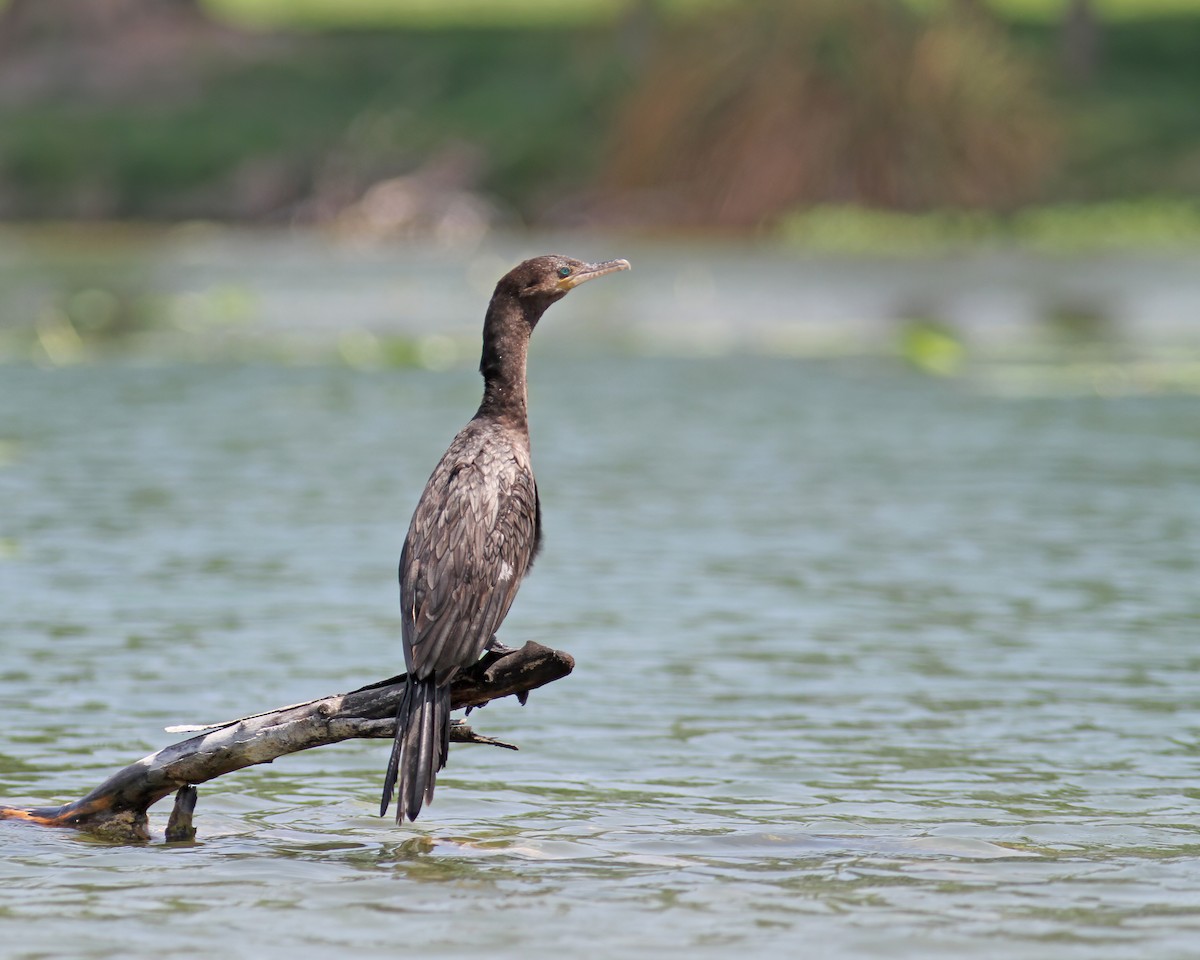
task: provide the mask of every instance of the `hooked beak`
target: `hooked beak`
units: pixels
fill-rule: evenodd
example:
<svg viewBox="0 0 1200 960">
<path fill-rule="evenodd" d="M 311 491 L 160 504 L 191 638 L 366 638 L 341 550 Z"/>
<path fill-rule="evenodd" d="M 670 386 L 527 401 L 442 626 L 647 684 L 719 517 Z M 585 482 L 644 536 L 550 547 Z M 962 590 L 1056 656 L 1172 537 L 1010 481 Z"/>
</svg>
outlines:
<svg viewBox="0 0 1200 960">
<path fill-rule="evenodd" d="M 559 287 L 565 292 L 589 280 L 615 272 L 632 269 L 630 263 L 624 259 L 611 260 L 588 264 L 571 275 L 559 281 Z"/>
</svg>

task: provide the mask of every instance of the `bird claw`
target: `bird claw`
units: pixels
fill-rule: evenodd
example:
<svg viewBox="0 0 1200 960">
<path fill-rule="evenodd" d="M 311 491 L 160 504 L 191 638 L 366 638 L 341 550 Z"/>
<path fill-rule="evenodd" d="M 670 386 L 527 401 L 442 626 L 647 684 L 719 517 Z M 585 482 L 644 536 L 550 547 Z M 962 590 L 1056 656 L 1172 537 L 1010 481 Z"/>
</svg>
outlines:
<svg viewBox="0 0 1200 960">
<path fill-rule="evenodd" d="M 517 648 L 510 647 L 503 643 L 497 638 L 494 635 L 485 648 L 488 653 L 495 654 L 497 657 L 504 656 L 517 652 Z"/>
</svg>

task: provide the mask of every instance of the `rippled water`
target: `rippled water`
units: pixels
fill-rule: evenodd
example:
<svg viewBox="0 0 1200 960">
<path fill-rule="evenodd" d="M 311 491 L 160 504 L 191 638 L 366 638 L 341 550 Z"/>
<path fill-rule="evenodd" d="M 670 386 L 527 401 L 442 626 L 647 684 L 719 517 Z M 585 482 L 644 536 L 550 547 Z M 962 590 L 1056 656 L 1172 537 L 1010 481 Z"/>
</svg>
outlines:
<svg viewBox="0 0 1200 960">
<path fill-rule="evenodd" d="M 519 705 L 499 702 L 472 717 L 481 731 L 520 742 L 521 753 L 456 746 L 433 805 L 413 828 L 374 817 L 387 745 L 362 741 L 296 755 L 201 787 L 196 845 L 111 846 L 76 835 L 0 821 L 0 926 L 9 956 L 133 957 L 637 956 L 1006 957 L 1193 957 L 1200 932 L 1199 400 L 1193 397 L 1002 399 L 879 364 L 752 359 L 674 360 L 539 354 L 535 343 L 530 402 L 548 542 L 501 635 L 511 644 L 533 639 L 572 651 L 578 670 Z M 44 370 L 0 367 L 1 798 L 35 803 L 73 799 L 118 767 L 171 741 L 166 724 L 218 720 L 363 684 L 400 670 L 394 566 L 409 515 L 428 471 L 478 398 L 474 373 L 258 366 L 112 366 Z"/>
</svg>

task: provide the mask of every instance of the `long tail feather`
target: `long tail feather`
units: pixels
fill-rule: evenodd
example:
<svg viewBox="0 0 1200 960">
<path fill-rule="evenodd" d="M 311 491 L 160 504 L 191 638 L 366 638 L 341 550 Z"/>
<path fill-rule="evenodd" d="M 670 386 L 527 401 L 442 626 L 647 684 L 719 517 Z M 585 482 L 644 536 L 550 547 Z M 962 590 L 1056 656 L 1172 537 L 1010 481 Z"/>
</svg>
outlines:
<svg viewBox="0 0 1200 960">
<path fill-rule="evenodd" d="M 450 709 L 450 691 L 448 685 L 437 686 L 432 680 L 414 680 L 410 678 L 398 710 L 396 735 L 391 753 L 381 801 L 380 816 L 386 815 L 394 791 L 398 785 L 397 823 L 406 818 L 415 820 L 423 805 L 432 801 L 437 772 L 444 768 L 448 752 Z"/>
</svg>

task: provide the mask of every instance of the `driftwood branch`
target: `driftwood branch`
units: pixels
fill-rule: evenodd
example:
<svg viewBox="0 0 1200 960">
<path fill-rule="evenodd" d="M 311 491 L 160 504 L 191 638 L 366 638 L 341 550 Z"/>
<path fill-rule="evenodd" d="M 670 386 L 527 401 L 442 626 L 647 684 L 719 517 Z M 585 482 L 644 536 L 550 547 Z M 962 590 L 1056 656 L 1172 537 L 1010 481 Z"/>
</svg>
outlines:
<svg viewBox="0 0 1200 960">
<path fill-rule="evenodd" d="M 18 820 L 49 826 L 72 827 L 120 840 L 148 840 L 148 807 L 175 791 L 177 800 L 167 830 L 167 840 L 190 840 L 196 834 L 191 822 L 197 796 L 195 785 L 243 768 L 299 751 L 357 738 L 390 738 L 394 735 L 395 717 L 404 686 L 404 674 L 360 689 L 206 727 L 169 729 L 201 732 L 189 739 L 171 745 L 120 770 L 81 799 L 56 807 L 30 809 L 0 806 L 0 819 Z M 570 655 L 532 642 L 517 650 L 488 655 L 456 679 L 452 689 L 452 708 L 472 708 L 514 694 L 523 701 L 528 692 L 571 673 L 574 663 Z M 464 722 L 451 727 L 451 740 L 517 748 L 474 732 Z"/>
</svg>

